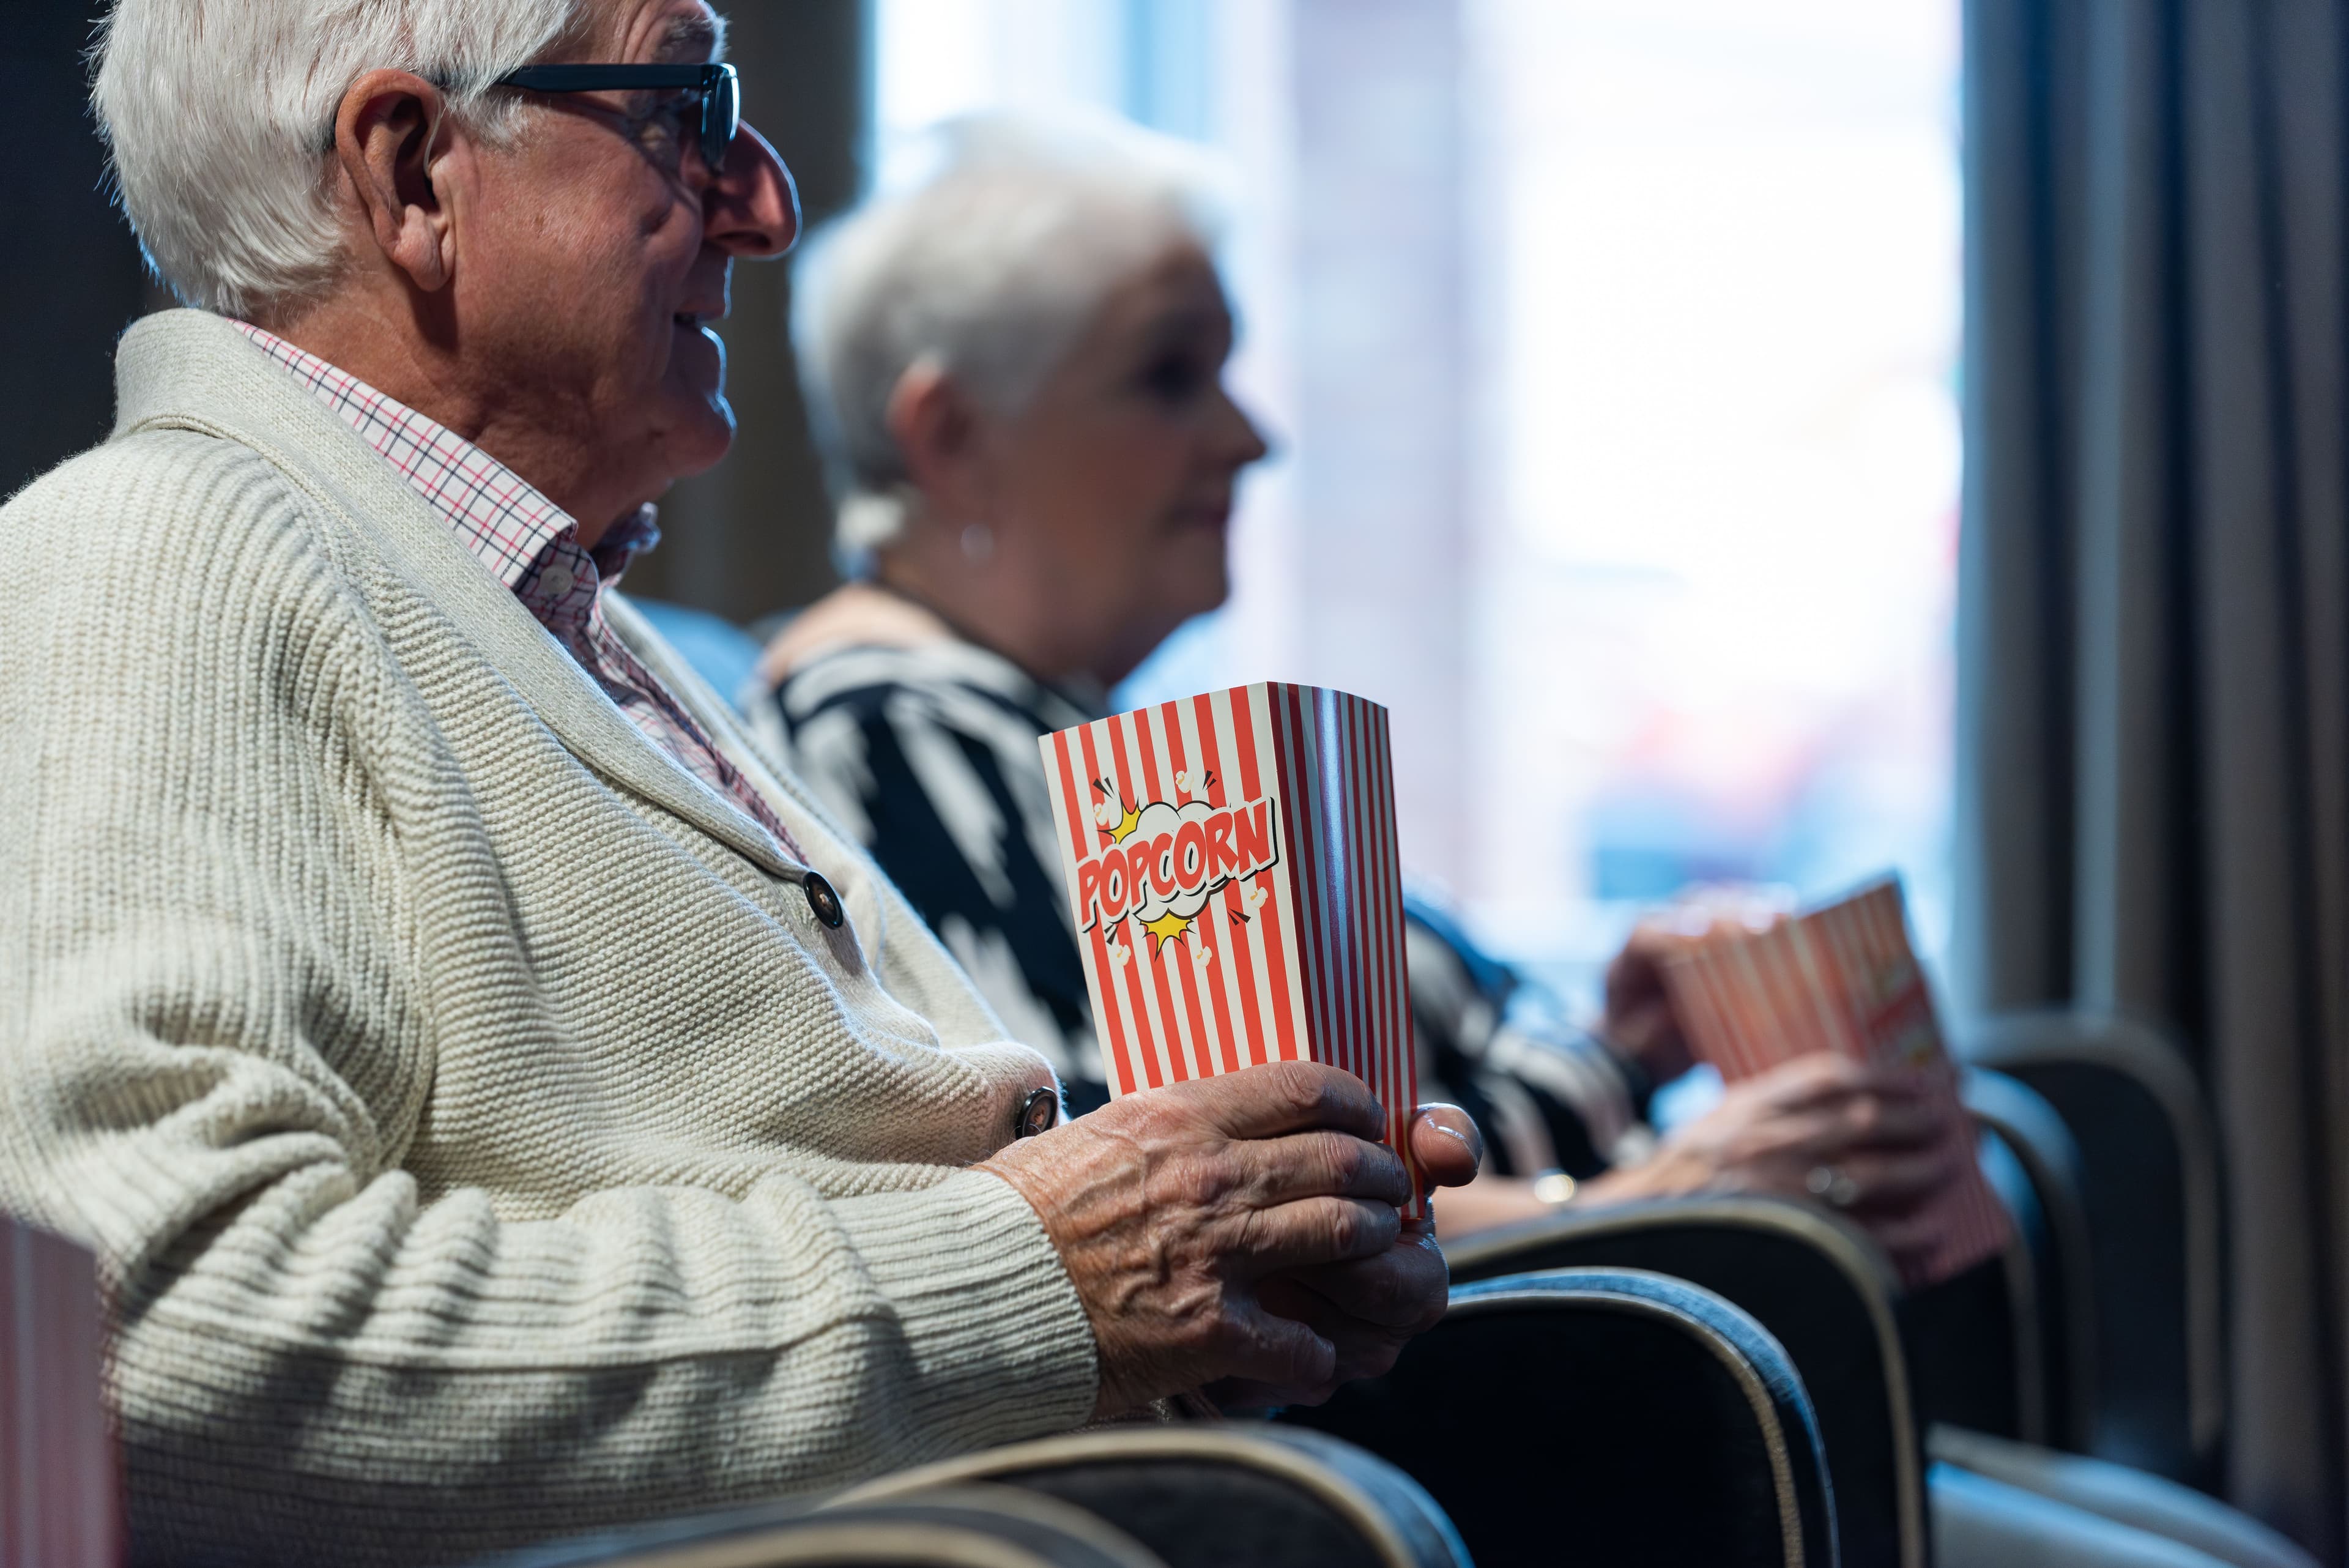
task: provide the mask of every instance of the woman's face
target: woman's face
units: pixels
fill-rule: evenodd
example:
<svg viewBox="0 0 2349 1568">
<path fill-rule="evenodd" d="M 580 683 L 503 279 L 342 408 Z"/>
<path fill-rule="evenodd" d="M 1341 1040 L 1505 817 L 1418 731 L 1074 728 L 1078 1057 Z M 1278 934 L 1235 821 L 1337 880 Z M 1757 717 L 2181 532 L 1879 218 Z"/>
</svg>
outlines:
<svg viewBox="0 0 2349 1568">
<path fill-rule="evenodd" d="M 1110 292 L 1099 313 L 1022 412 L 993 431 L 994 548 L 1061 621 L 1065 646 L 1088 649 L 1086 664 L 1107 680 L 1122 675 L 1186 618 L 1218 606 L 1227 595 L 1226 538 L 1237 472 L 1267 453 L 1264 440 L 1222 387 L 1222 369 L 1232 347 L 1232 320 L 1212 263 L 1194 243 L 1174 243 Z"/>
</svg>

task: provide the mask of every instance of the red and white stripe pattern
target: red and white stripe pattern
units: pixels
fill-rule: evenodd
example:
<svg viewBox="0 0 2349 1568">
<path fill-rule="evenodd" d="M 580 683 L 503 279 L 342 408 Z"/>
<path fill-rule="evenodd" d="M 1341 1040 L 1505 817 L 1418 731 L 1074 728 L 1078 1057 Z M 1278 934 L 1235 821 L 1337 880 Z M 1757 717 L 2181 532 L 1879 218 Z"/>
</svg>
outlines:
<svg viewBox="0 0 2349 1568">
<path fill-rule="evenodd" d="M 1279 683 L 1261 683 L 1159 704 L 1043 737 L 1041 743 L 1107 1077 L 1116 1095 L 1280 1060 L 1314 1059 L 1350 1071 L 1370 1085 L 1388 1115 L 1388 1141 L 1408 1158 L 1408 1122 L 1417 1103 L 1387 714 L 1381 706 L 1339 691 Z"/>
<path fill-rule="evenodd" d="M 1926 980 L 1909 940 L 1903 896 L 1898 879 L 1885 879 L 1845 899 L 1748 938 L 1709 943 L 1674 960 L 1665 971 L 1674 1006 L 1698 1054 L 1734 1083 L 1806 1054 L 1825 1050 L 1858 1059 L 1897 1061 L 1928 1077 L 1930 1094 L 1955 1101 L 1958 1077 L 1942 1043 Z M 1940 1282 L 1998 1252 L 2007 1244 L 2012 1223 L 1968 1148 L 1958 1179 L 1934 1199 L 1933 1243 L 1928 1254 L 1906 1272 L 1911 1287 Z M 1961 1113 L 1951 1117 L 1951 1137 L 1971 1145 L 1971 1119 Z"/>
<path fill-rule="evenodd" d="M 115 1568 L 123 1557 L 123 1505 L 115 1436 L 102 1398 L 102 1309 L 94 1259 L 85 1249 L 0 1215 L 0 1568 Z"/>
</svg>

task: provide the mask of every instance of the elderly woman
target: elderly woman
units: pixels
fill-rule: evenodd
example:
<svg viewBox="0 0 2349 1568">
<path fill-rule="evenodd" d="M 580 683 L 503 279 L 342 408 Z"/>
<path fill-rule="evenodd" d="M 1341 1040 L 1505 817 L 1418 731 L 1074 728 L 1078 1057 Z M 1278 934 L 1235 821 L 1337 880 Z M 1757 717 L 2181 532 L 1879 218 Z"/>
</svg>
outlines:
<svg viewBox="0 0 2349 1568">
<path fill-rule="evenodd" d="M 771 695 L 756 715 L 957 956 L 1011 1032 L 1051 1059 L 1079 1109 L 1107 1098 L 1057 854 L 1037 737 L 1100 716 L 1107 691 L 1184 620 L 1223 603 L 1234 487 L 1267 443 L 1221 379 L 1235 327 L 1213 258 L 1212 205 L 1195 162 L 1177 147 L 1130 129 L 979 119 L 946 128 L 944 165 L 926 184 L 855 213 L 822 239 L 802 265 L 795 327 L 814 425 L 843 493 L 837 541 L 854 580 L 789 623 L 764 653 Z M 1892 1075 L 1817 1054 L 1729 1089 L 1715 1109 L 1658 1140 L 1642 1123 L 1648 1087 L 1690 1060 L 1659 980 L 1659 959 L 1674 945 L 1710 938 L 1709 921 L 1644 927 L 1611 968 L 1599 1034 L 1565 1028 L 1532 987 L 1481 954 L 1437 909 L 1413 906 L 1408 961 L 1423 1077 L 1473 1110 L 1485 1131 L 1486 1172 L 1436 1204 L 1446 1233 L 1640 1197 L 1716 1190 L 1810 1196 L 1826 1187 L 1898 1256 L 1920 1244 L 1915 1207 L 1948 1176 L 1938 1113 Z M 2143 1477 L 2099 1475 L 2087 1490 L 2130 1500 L 2128 1525 L 2025 1491 L 2058 1490 L 2034 1452 L 1970 1438 L 1968 1459 L 2020 1485 L 1937 1466 L 1933 1509 L 1941 1557 L 1951 1563 L 2304 1564 L 2291 1547 L 2217 1505 Z"/>
<path fill-rule="evenodd" d="M 815 426 L 843 492 L 838 544 L 856 579 L 791 622 L 765 651 L 773 701 L 761 708 L 805 776 L 929 921 L 1013 1033 L 1052 1060 L 1077 1110 L 1108 1097 L 1053 839 L 1037 736 L 1099 716 L 1106 693 L 1183 621 L 1224 602 L 1234 488 L 1267 442 L 1222 382 L 1235 326 L 1214 262 L 1213 188 L 1192 153 L 1131 128 L 993 118 L 945 127 L 943 169 L 912 193 L 872 204 L 821 237 L 800 269 L 795 323 Z M 1442 1202 L 1447 1232 L 1541 1214 L 1581 1181 L 1584 1202 L 1710 1189 L 1803 1193 L 1813 1171 L 1832 1164 L 1896 1248 L 1908 1206 L 1933 1179 L 1932 1118 L 1898 1080 L 1823 1056 L 1733 1094 L 1729 1107 L 1656 1152 L 1640 1119 L 1649 1085 L 1686 1062 L 1652 963 L 1668 933 L 1651 932 L 1617 966 L 1607 1044 L 1501 1004 L 1495 972 L 1433 909 L 1416 908 L 1410 950 L 1423 1072 L 1476 1114 L 1487 1135 L 1487 1177 Z"/>
</svg>

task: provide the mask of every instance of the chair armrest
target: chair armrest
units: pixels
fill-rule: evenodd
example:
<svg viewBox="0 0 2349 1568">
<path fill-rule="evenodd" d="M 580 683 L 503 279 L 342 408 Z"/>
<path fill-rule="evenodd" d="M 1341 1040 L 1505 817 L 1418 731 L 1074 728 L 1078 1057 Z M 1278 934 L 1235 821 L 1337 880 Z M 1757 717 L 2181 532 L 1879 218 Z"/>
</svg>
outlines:
<svg viewBox="0 0 2349 1568">
<path fill-rule="evenodd" d="M 2054 1106 L 2079 1150 L 2080 1191 L 2088 1226 L 2095 1305 L 2096 1391 L 2089 1449 L 2097 1455 L 2196 1484 L 2214 1482 L 2226 1427 L 2219 1145 L 2207 1104 L 2183 1051 L 2160 1028 L 2120 1013 L 2060 1009 L 2000 1014 L 1971 1022 L 1953 1032 L 1953 1048 L 1961 1060 L 2018 1078 Z"/>
<path fill-rule="evenodd" d="M 842 1504 L 859 1504 L 976 1483 L 1017 1488 L 1081 1508 L 1131 1535 L 1175 1568 L 1283 1568 L 1294 1563 L 1344 1564 L 1350 1568 L 1469 1568 L 1469 1556 L 1445 1511 L 1404 1470 L 1349 1443 L 1321 1434 L 1256 1422 L 1137 1425 L 1089 1431 L 990 1449 L 883 1477 L 842 1495 Z"/>
<path fill-rule="evenodd" d="M 869 1568 L 885 1563 L 894 1568 L 1169 1568 L 1161 1559 L 1086 1511 L 1052 1499 L 1009 1488 L 968 1487 L 851 1505 L 817 1508 L 797 1501 L 633 1527 L 501 1557 L 481 1568 Z"/>
<path fill-rule="evenodd" d="M 2012 1163 L 2008 1168 L 2025 1190 L 2014 1195 L 1994 1169 L 1992 1179 L 2016 1215 L 2016 1228 L 2032 1272 L 2030 1310 L 2041 1400 L 2038 1423 L 2025 1418 L 2021 1436 L 2075 1451 L 2085 1451 L 2090 1440 L 2096 1385 L 2096 1313 L 2091 1231 L 2082 1193 L 2082 1158 L 2077 1145 L 2054 1106 L 2023 1082 L 1999 1071 L 1968 1068 L 1961 1086 L 1964 1103 Z"/>
</svg>

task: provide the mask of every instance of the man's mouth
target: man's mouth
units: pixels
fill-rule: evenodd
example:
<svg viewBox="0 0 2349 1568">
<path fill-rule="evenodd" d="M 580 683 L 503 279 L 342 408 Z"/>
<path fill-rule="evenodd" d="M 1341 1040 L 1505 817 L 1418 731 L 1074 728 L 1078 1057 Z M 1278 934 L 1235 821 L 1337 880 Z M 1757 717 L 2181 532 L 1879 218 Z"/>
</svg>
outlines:
<svg viewBox="0 0 2349 1568">
<path fill-rule="evenodd" d="M 673 317 L 673 322 L 679 327 L 689 332 L 698 332 L 702 328 L 707 318 L 696 312 L 678 312 Z"/>
</svg>

